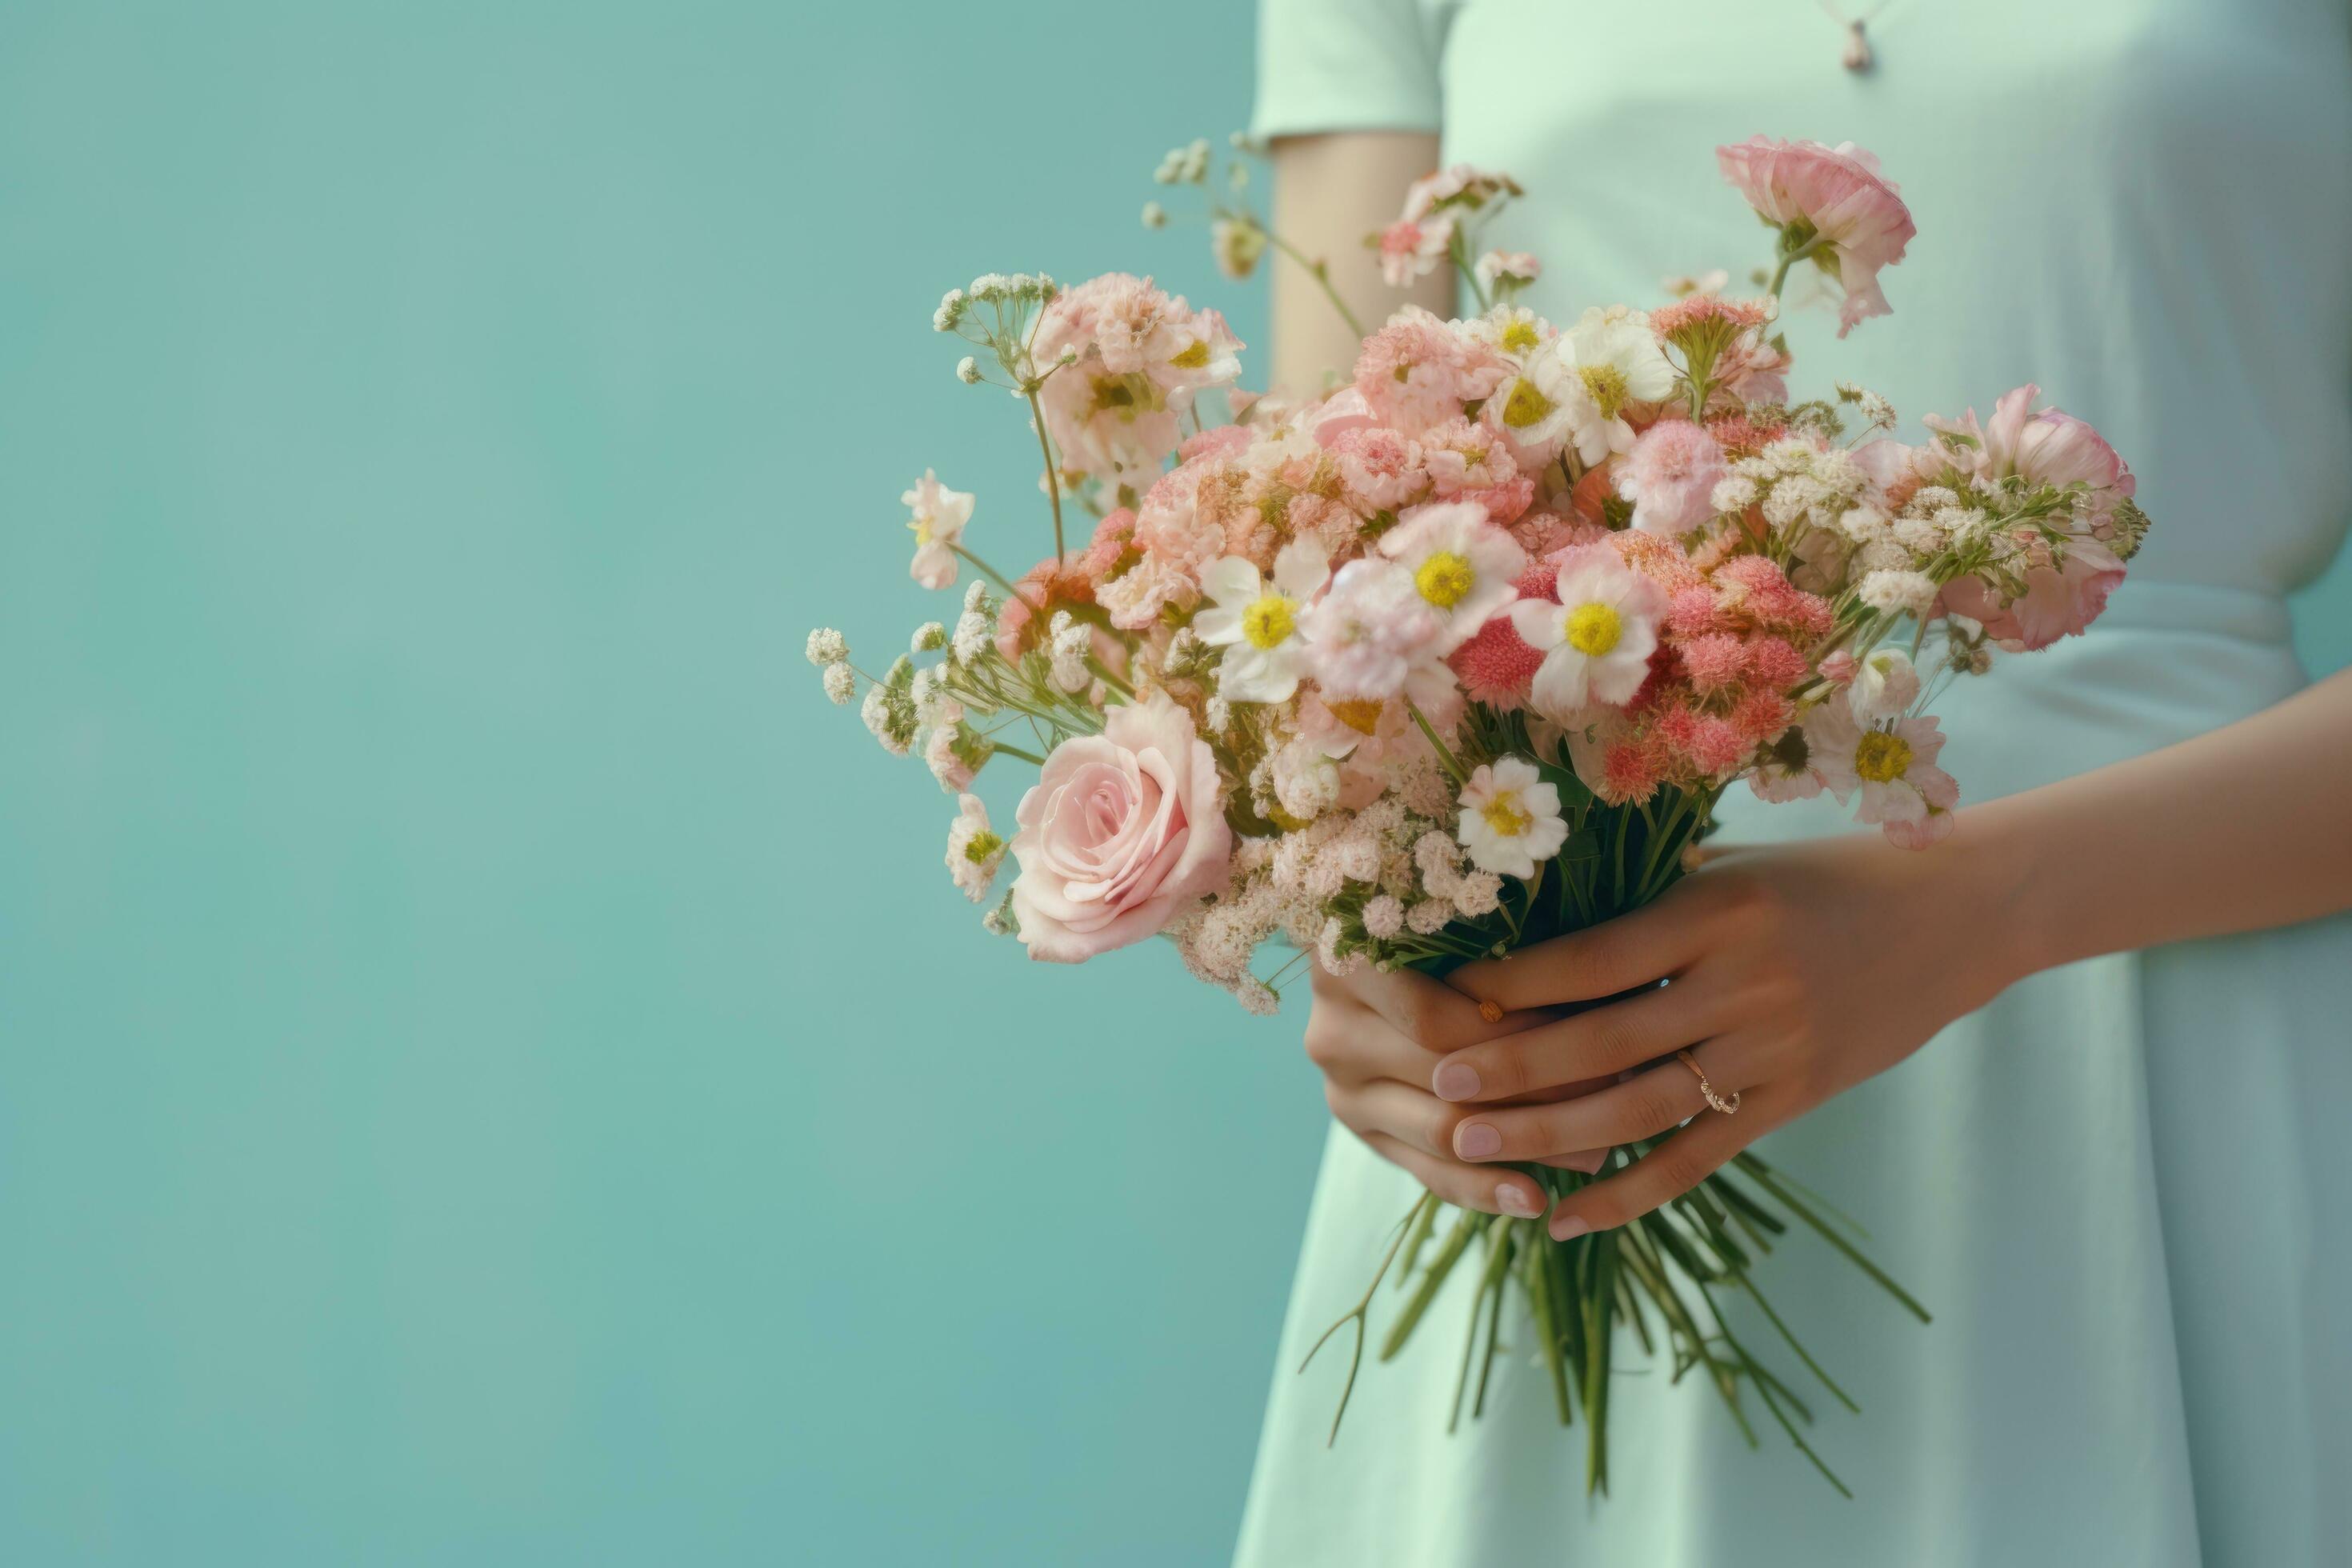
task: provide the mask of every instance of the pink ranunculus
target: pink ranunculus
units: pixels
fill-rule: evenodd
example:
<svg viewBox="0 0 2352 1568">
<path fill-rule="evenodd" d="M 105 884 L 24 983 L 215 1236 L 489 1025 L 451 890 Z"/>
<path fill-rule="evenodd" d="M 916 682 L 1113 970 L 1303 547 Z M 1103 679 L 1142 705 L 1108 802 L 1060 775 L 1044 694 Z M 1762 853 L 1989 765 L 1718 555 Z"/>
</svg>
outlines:
<svg viewBox="0 0 2352 1568">
<path fill-rule="evenodd" d="M 2080 634 L 2103 613 L 2109 596 L 2126 577 L 2126 566 L 2105 544 L 2082 537 L 2066 543 L 2063 567 L 2039 566 L 2026 573 L 2027 592 L 2013 601 L 2000 604 L 1980 578 L 1962 578 L 1945 585 L 1941 598 L 1942 610 L 1982 622 L 1988 636 L 2010 652 L 2042 649 L 2065 636 Z"/>
<path fill-rule="evenodd" d="M 1761 216 L 1782 228 L 1802 222 L 1824 237 L 1837 265 L 1825 269 L 1841 286 L 1840 338 L 1865 318 L 1891 313 L 1875 277 L 1881 268 L 1899 263 L 1916 228 L 1895 184 L 1880 174 L 1876 157 L 1849 142 L 1832 148 L 1812 141 L 1783 142 L 1759 135 L 1744 143 L 1717 147 L 1718 167 Z"/>
<path fill-rule="evenodd" d="M 2087 423 L 2055 407 L 2034 410 L 2031 405 L 2041 389 L 2029 383 L 2000 397 L 1982 435 L 1985 461 L 1990 477 L 2021 476 L 2032 483 L 2062 487 L 2079 481 L 2089 487 L 2089 509 L 2095 517 L 2112 511 L 2116 502 L 2136 495 L 2136 479 L 2119 454 Z"/>
<path fill-rule="evenodd" d="M 1143 700 L 1112 709 L 1102 734 L 1066 740 L 1046 757 L 1038 784 L 1026 793 L 1015 814 L 1019 828 L 1010 846 L 1022 868 L 1011 892 L 1020 936 L 1034 960 L 1075 963 L 1151 935 L 1225 882 L 1233 836 L 1219 806 L 1217 763 L 1185 710 L 1157 691 Z"/>
</svg>

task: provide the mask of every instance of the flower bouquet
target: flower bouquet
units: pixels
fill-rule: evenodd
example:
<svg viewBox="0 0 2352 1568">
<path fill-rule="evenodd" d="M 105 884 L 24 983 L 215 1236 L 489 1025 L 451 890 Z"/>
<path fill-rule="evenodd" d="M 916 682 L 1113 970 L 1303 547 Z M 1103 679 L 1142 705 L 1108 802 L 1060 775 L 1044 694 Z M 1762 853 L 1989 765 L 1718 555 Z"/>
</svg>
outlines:
<svg viewBox="0 0 2352 1568">
<path fill-rule="evenodd" d="M 1958 797 L 1929 705 L 1944 683 L 2083 628 L 2099 612 L 2146 529 L 2128 468 L 2090 426 L 2018 391 L 1906 445 L 1883 398 L 1842 383 L 1832 398 L 1790 402 L 1778 300 L 1790 269 L 1809 265 L 1839 302 L 1839 335 L 1889 309 L 1877 279 L 1914 237 L 1910 214 L 1867 153 L 1761 139 L 1717 151 L 1721 172 L 1765 221 L 1772 251 L 1753 299 L 1686 279 L 1658 309 L 1591 308 L 1562 328 L 1518 303 L 1541 264 L 1480 242 L 1521 189 L 1506 174 L 1456 166 L 1413 184 L 1397 222 L 1368 241 L 1392 283 L 1450 267 L 1475 309 L 1456 321 L 1406 308 L 1363 338 L 1352 372 L 1302 400 L 1241 394 L 1239 344 L 1222 316 L 1122 273 L 1065 288 L 1040 275 L 985 276 L 945 296 L 934 325 L 970 345 L 959 378 L 1010 390 L 1030 416 L 1053 550 L 1014 576 L 990 567 L 966 541 L 974 500 L 928 474 L 908 491 L 917 582 L 941 590 L 971 569 L 960 616 L 929 623 L 878 677 L 856 669 L 838 632 L 814 633 L 808 655 L 890 752 L 919 752 L 958 804 L 945 859 L 957 887 L 984 904 L 1008 853 L 1019 870 L 983 923 L 1055 963 L 1164 936 L 1192 972 L 1263 1014 L 1300 966 L 1446 969 L 1601 922 L 1652 900 L 1690 869 L 1724 791 L 1740 784 L 1769 801 L 1831 794 L 1906 847 L 1948 833 Z M 1354 1310 L 1351 1389 L 1381 1278 L 1409 1285 L 1379 1352 L 1394 1357 L 1455 1274 L 1474 1294 L 1453 1415 L 1483 1405 L 1510 1297 L 1521 1299 L 1563 1423 L 1586 1420 L 1588 1488 L 1605 1488 L 1610 1368 L 1633 1346 L 1712 1384 L 1752 1443 L 1747 1391 L 1835 1483 L 1802 1435 L 1810 1409 L 1717 1310 L 1727 1291 L 1745 1295 L 1817 1381 L 1851 1405 L 1758 1289 L 1758 1262 L 1793 1225 L 1811 1228 L 1924 1321 L 1928 1314 L 1863 1256 L 1826 1203 L 1747 1152 L 1665 1206 L 1618 1229 L 1555 1242 L 1541 1221 L 1414 1202 Z M 1302 255 L 1245 204 L 1239 163 L 1205 203 L 1218 263 L 1239 278 L 1273 250 L 1310 269 L 1345 315 L 1326 260 Z M 1004 828 L 968 786 L 1007 759 L 1039 771 Z M 1212 189 L 1209 146 L 1170 153 L 1162 184 Z M 1525 1169 L 1555 1198 L 1596 1177 L 1537 1164 Z M 1672 1139 L 1673 1131 L 1609 1152 L 1602 1175 Z"/>
</svg>

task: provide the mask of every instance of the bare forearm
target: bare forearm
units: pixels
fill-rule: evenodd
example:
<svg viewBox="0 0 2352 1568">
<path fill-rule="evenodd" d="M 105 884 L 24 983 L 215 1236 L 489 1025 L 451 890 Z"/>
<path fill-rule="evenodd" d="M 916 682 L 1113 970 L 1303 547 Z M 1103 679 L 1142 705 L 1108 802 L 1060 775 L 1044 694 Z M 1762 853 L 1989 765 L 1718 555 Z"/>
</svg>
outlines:
<svg viewBox="0 0 2352 1568">
<path fill-rule="evenodd" d="M 1334 291 L 1367 332 L 1405 303 L 1414 302 L 1441 314 L 1451 314 L 1454 279 L 1442 270 L 1402 290 L 1386 286 L 1363 237 L 1394 220 L 1405 185 L 1433 169 L 1438 151 L 1436 137 L 1418 132 L 1352 132 L 1282 140 L 1274 145 L 1273 231 L 1297 253 L 1273 258 L 1273 390 L 1293 396 L 1313 396 L 1322 390 L 1326 373 L 1346 374 L 1354 365 L 1360 342 L 1325 289 Z M 1318 262 L 1324 268 L 1322 281 L 1311 270 Z"/>
<path fill-rule="evenodd" d="M 2352 773 L 2352 672 L 2347 670 L 2249 719 L 2147 755 L 1963 811 L 1950 847 L 1979 879 L 1987 910 L 2015 939 L 2006 956 L 2014 976 L 2101 953 L 2287 924 L 2352 907 L 2352 816 L 2343 800 Z"/>
</svg>

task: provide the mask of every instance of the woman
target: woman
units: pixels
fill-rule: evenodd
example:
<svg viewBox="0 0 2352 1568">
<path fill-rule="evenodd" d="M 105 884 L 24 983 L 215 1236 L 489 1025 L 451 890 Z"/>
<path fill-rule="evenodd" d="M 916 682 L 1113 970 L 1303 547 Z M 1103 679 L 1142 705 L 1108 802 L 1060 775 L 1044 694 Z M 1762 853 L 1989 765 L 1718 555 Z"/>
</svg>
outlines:
<svg viewBox="0 0 2352 1568">
<path fill-rule="evenodd" d="M 2158 528 L 2095 630 L 1958 687 L 1939 707 L 1969 805 L 1944 846 L 1914 854 L 1850 832 L 1832 805 L 1727 801 L 1717 856 L 1653 910 L 1439 984 L 1412 975 L 1321 983 L 1307 1033 L 1338 1118 L 1313 1209 L 1237 1560 L 1252 1567 L 1599 1561 L 1696 1563 L 2337 1563 L 2352 1562 L 2352 1247 L 2338 1203 L 2352 1183 L 2340 1118 L 2352 1102 L 2352 922 L 2328 917 L 2352 905 L 2352 675 L 2305 687 L 2282 595 L 2322 569 L 2346 528 L 2352 344 L 2352 54 L 2341 0 L 2010 0 L 1881 5 L 1864 36 L 1808 0 L 1704 0 L 1667 8 L 1480 0 L 1265 0 L 1257 132 L 1276 140 L 1278 226 L 1375 319 L 1408 298 L 1446 310 L 1448 289 L 1383 294 L 1356 248 L 1414 174 L 1455 160 L 1513 172 L 1530 190 L 1491 242 L 1544 257 L 1538 310 L 1660 301 L 1660 268 L 1745 269 L 1765 243 L 1734 194 L 1713 186 L 1712 148 L 1758 133 L 1861 142 L 1903 186 L 1921 238 L 1885 285 L 1895 314 L 1834 342 L 1828 312 L 1785 300 L 1800 360 L 1885 394 L 1907 416 L 1956 412 L 2032 378 L 2130 453 Z M 1703 1112 L 1696 1079 L 1670 1058 L 1687 1045 L 1744 1104 L 1559 1206 L 1553 1234 L 1624 1224 L 1750 1142 L 1858 1215 L 1881 1260 L 1937 1314 L 1924 1331 L 1820 1249 L 1791 1245 L 1768 1267 L 1783 1316 L 1810 1326 L 1866 1414 L 1823 1415 L 1814 1439 L 1858 1495 L 1843 1501 L 1786 1449 L 1752 1454 L 1707 1391 L 1629 1377 L 1612 1403 L 1611 1495 L 1588 1506 L 1576 1437 L 1559 1432 L 1540 1379 L 1516 1378 L 1482 1422 L 1445 1436 L 1453 1359 L 1424 1344 L 1362 1378 L 1335 1448 L 1323 1447 L 1339 1369 L 1291 1374 L 1308 1342 L 1355 1299 L 1416 1182 L 1474 1208 L 1538 1213 L 1537 1189 L 1506 1163 L 1580 1157 Z M 1277 289 L 1277 380 L 1309 387 L 1354 344 L 1297 271 Z M 1547 1014 L 1482 1023 L 1473 995 L 1523 1011 L 1673 977 L 1669 991 L 1546 1028 Z M 1663 1058 L 1617 1088 L 1571 1100 L 1563 1085 Z"/>
</svg>

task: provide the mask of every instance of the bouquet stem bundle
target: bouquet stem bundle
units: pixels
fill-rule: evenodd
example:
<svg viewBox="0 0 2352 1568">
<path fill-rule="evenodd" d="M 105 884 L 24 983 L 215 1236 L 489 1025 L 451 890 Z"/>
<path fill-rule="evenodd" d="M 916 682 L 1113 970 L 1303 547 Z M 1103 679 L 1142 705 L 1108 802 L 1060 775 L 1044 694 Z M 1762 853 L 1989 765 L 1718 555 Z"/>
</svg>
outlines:
<svg viewBox="0 0 2352 1568">
<path fill-rule="evenodd" d="M 986 274 L 941 299 L 932 325 L 971 347 L 956 377 L 1011 393 L 1029 419 L 1053 552 L 1012 577 L 964 542 L 975 499 L 925 474 L 907 493 L 915 581 L 936 591 L 974 570 L 959 614 L 926 623 L 878 677 L 852 665 L 842 634 L 821 628 L 807 644 L 831 700 L 857 706 L 886 751 L 919 755 L 957 803 L 944 861 L 956 887 L 984 906 L 1008 858 L 1020 872 L 983 922 L 1045 962 L 1070 963 L 1162 935 L 1192 973 L 1267 1014 L 1296 971 L 1448 973 L 1640 910 L 1695 869 L 1725 791 L 1742 784 L 1765 802 L 1832 796 L 1907 850 L 1949 835 L 1960 797 L 1930 705 L 1950 683 L 2089 626 L 2148 527 L 2129 468 L 2095 429 L 2021 387 L 1906 444 L 1884 397 L 1842 382 L 1833 398 L 1790 402 L 1780 288 L 1802 265 L 1837 298 L 1839 334 L 1890 311 L 1879 276 L 1901 261 L 1915 227 L 1896 188 L 1862 150 L 1760 138 L 1717 149 L 1717 165 L 1773 236 L 1763 298 L 1726 297 L 1727 274 L 1682 280 L 1654 310 L 1596 305 L 1562 327 L 1521 303 L 1542 264 L 1483 238 L 1522 190 L 1507 174 L 1456 165 L 1412 184 L 1397 220 L 1367 241 L 1394 287 L 1448 268 L 1475 311 L 1453 321 L 1408 306 L 1365 335 L 1321 258 L 1270 230 L 1247 203 L 1240 163 L 1213 193 L 1205 141 L 1169 153 L 1160 182 L 1202 188 L 1217 264 L 1240 279 L 1270 252 L 1307 268 L 1362 342 L 1352 371 L 1303 399 L 1239 394 L 1240 345 L 1223 316 L 1122 272 L 1065 288 L 1041 274 Z M 1648 1163 L 1638 1218 L 1596 1232 L 1418 1198 L 1396 1225 L 1372 1283 L 1315 1347 L 1351 1335 L 1335 1441 L 1387 1281 L 1396 1300 L 1377 1358 L 1402 1355 L 1456 1277 L 1471 1281 L 1448 1426 L 1485 1410 L 1501 1356 L 1532 1350 L 1563 1425 L 1584 1424 L 1588 1491 L 1607 1490 L 1612 1381 L 1633 1352 L 1708 1383 L 1752 1445 L 1756 1405 L 1843 1492 L 1806 1434 L 1820 1397 L 1855 1405 L 1756 1283 L 1776 1243 L 1810 1230 L 1924 1323 L 1928 1312 L 1861 1251 L 1859 1229 L 1746 1146 L 1759 1122 L 1675 1121 L 1691 1085 L 1636 1094 L 1576 1135 L 1614 1147 L 1542 1145 L 1528 1174 L 1552 1206 Z M 1739 1072 L 1738 1033 L 1642 1040 L 1634 1074 L 1697 1072 L 1708 1119 L 1736 1110 L 1706 1077 Z M 1581 1095 L 1629 1061 L 1583 1039 L 1539 1093 Z M 973 788 L 1009 761 L 1037 771 L 1002 831 Z M 1261 975 L 1255 955 L 1281 943 L 1290 959 Z"/>
</svg>

